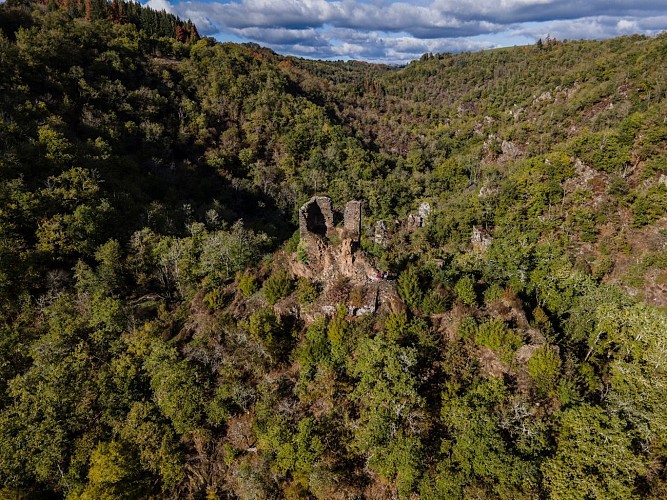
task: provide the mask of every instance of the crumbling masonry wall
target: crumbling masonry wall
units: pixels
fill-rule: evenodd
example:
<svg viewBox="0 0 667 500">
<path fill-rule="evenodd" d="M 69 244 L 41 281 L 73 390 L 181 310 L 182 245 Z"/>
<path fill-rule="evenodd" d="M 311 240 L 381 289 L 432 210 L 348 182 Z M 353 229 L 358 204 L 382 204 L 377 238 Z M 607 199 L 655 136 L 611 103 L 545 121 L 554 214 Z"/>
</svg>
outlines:
<svg viewBox="0 0 667 500">
<path fill-rule="evenodd" d="M 334 219 L 331 201 L 330 197 L 319 196 L 315 196 L 300 208 L 299 213 L 299 223 L 300 235 L 302 239 L 306 237 L 310 234 L 314 234 L 324 237 L 330 229 L 334 228 Z"/>
<path fill-rule="evenodd" d="M 361 201 L 350 201 L 345 205 L 344 216 L 344 227 L 348 236 L 355 242 L 359 242 L 361 233 L 362 203 Z"/>
</svg>

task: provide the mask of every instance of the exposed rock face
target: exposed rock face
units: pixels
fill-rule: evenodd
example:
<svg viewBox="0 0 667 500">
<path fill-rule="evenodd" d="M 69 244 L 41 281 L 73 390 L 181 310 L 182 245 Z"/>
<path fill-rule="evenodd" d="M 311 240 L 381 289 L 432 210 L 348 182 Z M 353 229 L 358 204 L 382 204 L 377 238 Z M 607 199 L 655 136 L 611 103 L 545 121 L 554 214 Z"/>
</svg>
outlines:
<svg viewBox="0 0 667 500">
<path fill-rule="evenodd" d="M 389 241 L 389 233 L 386 224 L 384 220 L 378 220 L 375 225 L 374 236 L 374 243 L 384 248 L 388 245 Z"/>
<path fill-rule="evenodd" d="M 419 207 L 417 214 L 409 214 L 406 223 L 407 229 L 410 233 L 418 228 L 426 226 L 431 212 L 431 205 L 427 202 L 422 202 Z"/>
<path fill-rule="evenodd" d="M 299 317 L 308 323 L 313 321 L 319 316 L 323 315 L 329 317 L 337 313 L 338 304 L 345 304 L 348 316 L 360 316 L 377 313 L 390 313 L 397 314 L 406 311 L 406 307 L 397 292 L 394 283 L 386 280 L 377 280 L 363 285 L 349 286 L 345 296 L 340 297 L 340 292 L 334 284 L 325 289 L 320 298 L 308 307 L 300 311 Z"/>
<path fill-rule="evenodd" d="M 480 190 L 478 196 L 480 199 L 495 195 L 499 192 L 499 188 L 495 186 L 491 186 L 485 185 Z"/>
<path fill-rule="evenodd" d="M 533 101 L 533 103 L 536 103 L 544 101 L 552 101 L 553 99 L 552 95 L 550 91 L 544 91 L 540 96 L 536 97 Z"/>
<path fill-rule="evenodd" d="M 471 243 L 474 249 L 478 251 L 486 251 L 493 241 L 493 238 L 485 231 L 473 226 L 471 238 Z"/>
<path fill-rule="evenodd" d="M 366 283 L 376 278 L 377 271 L 368 258 L 349 237 L 346 237 L 343 229 L 335 228 L 330 232 L 331 237 L 336 236 L 341 241 L 332 243 L 324 238 L 314 237 L 311 233 L 301 240 L 306 242 L 307 262 L 293 262 L 292 269 L 294 274 L 325 283 L 332 283 L 341 277 L 349 279 L 351 283 Z"/>
<path fill-rule="evenodd" d="M 358 243 L 360 241 L 361 231 L 362 205 L 362 201 L 350 201 L 345 205 L 344 216 L 344 227 L 348 235 L 353 241 Z"/>
<path fill-rule="evenodd" d="M 414 232 L 417 228 L 422 227 L 422 220 L 420 216 L 415 214 L 409 214 L 406 223 L 408 232 Z"/>
<path fill-rule="evenodd" d="M 511 141 L 503 140 L 501 144 L 502 153 L 504 158 L 508 160 L 512 160 L 520 156 L 521 156 L 522 152 L 520 148 L 515 144 Z"/>
<path fill-rule="evenodd" d="M 327 232 L 334 227 L 334 216 L 330 197 L 319 196 L 315 196 L 302 206 L 299 212 L 299 218 L 300 234 L 303 239 L 310 234 L 314 234 L 320 236 L 326 236 Z"/>
<path fill-rule="evenodd" d="M 418 211 L 418 213 L 422 220 L 422 224 L 425 225 L 430 215 L 431 211 L 431 207 L 429 203 L 425 201 L 420 204 Z"/>
</svg>

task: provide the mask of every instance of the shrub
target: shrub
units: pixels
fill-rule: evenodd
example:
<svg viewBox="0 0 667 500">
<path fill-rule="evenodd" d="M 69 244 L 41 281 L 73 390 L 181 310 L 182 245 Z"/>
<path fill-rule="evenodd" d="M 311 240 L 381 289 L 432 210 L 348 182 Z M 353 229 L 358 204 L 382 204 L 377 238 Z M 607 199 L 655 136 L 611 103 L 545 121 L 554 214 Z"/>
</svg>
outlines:
<svg viewBox="0 0 667 500">
<path fill-rule="evenodd" d="M 447 296 L 443 295 L 436 290 L 431 290 L 426 296 L 422 302 L 422 312 L 426 315 L 440 314 L 446 312 L 450 304 Z"/>
<path fill-rule="evenodd" d="M 296 250 L 297 258 L 298 261 L 303 264 L 307 264 L 309 260 L 306 243 L 301 240 L 300 240 L 296 246 Z"/>
<path fill-rule="evenodd" d="M 502 287 L 498 284 L 494 283 L 484 291 L 484 304 L 488 305 L 502 298 L 504 291 Z"/>
<path fill-rule="evenodd" d="M 225 296 L 223 291 L 219 288 L 215 288 L 206 294 L 203 299 L 205 303 L 211 310 L 215 310 L 223 308 Z"/>
<path fill-rule="evenodd" d="M 636 227 L 641 227 L 656 221 L 667 213 L 667 186 L 660 184 L 649 189 L 645 195 L 638 196 L 633 206 L 633 225 Z"/>
<path fill-rule="evenodd" d="M 476 335 L 477 331 L 477 324 L 475 320 L 472 316 L 465 316 L 461 321 L 458 327 L 457 332 L 458 337 L 464 339 L 468 339 L 472 338 Z"/>
<path fill-rule="evenodd" d="M 279 271 L 268 278 L 265 282 L 263 288 L 264 294 L 267 301 L 270 305 L 274 305 L 279 300 L 287 296 L 291 293 L 293 286 L 292 281 L 286 271 Z"/>
<path fill-rule="evenodd" d="M 479 325 L 475 339 L 478 345 L 487 347 L 499 354 L 501 360 L 506 363 L 510 363 L 515 352 L 522 344 L 522 337 L 518 334 L 508 329 L 503 321 L 497 319 L 493 319 Z"/>
<path fill-rule="evenodd" d="M 299 278 L 296 285 L 296 293 L 297 299 L 300 304 L 310 304 L 317 298 L 318 294 L 318 290 L 314 283 L 309 280 L 305 278 Z"/>
<path fill-rule="evenodd" d="M 285 250 L 290 253 L 296 252 L 301 241 L 300 238 L 300 233 L 298 229 L 292 234 L 292 235 L 287 242 Z"/>
<path fill-rule="evenodd" d="M 254 275 L 248 272 L 246 272 L 237 274 L 238 288 L 245 298 L 249 297 L 255 293 L 260 288 Z"/>
<path fill-rule="evenodd" d="M 271 308 L 262 308 L 252 313 L 248 320 L 248 328 L 251 334 L 260 339 L 265 340 L 270 337 L 278 328 L 278 319 Z"/>
<path fill-rule="evenodd" d="M 414 267 L 410 267 L 398 277 L 398 293 L 411 309 L 419 307 L 423 298 L 423 293 L 420 287 L 419 276 Z"/>
<path fill-rule="evenodd" d="M 548 396 L 553 394 L 556 388 L 556 384 L 560 370 L 561 361 L 558 355 L 552 347 L 548 345 L 544 345 L 532 355 L 527 364 L 527 370 L 534 382 L 536 391 L 539 396 Z"/>
<path fill-rule="evenodd" d="M 306 380 L 310 380 L 314 376 L 317 365 L 320 364 L 325 365 L 331 363 L 331 348 L 327 336 L 327 325 L 325 317 L 321 317 L 314 321 L 310 326 L 306 332 L 304 341 L 299 351 L 297 356 L 301 369 L 301 376 Z"/>
<path fill-rule="evenodd" d="M 248 331 L 254 336 L 259 339 L 271 358 L 272 363 L 277 363 L 283 360 L 291 347 L 292 341 L 291 333 L 287 327 L 270 307 L 264 307 L 254 312 L 249 318 L 247 323 Z"/>
<path fill-rule="evenodd" d="M 477 299 L 473 281 L 469 276 L 464 276 L 455 284 L 454 290 L 456 297 L 465 305 L 472 306 L 476 305 Z"/>
</svg>

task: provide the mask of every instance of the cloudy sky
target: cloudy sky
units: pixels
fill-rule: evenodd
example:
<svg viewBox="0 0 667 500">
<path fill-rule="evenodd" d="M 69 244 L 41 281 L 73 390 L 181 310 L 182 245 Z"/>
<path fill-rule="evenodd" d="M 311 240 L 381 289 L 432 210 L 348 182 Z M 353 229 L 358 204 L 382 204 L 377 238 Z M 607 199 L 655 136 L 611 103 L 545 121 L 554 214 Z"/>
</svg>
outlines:
<svg viewBox="0 0 667 500">
<path fill-rule="evenodd" d="M 604 38 L 635 33 L 651 35 L 667 29 L 667 0 L 369 0 L 148 0 L 148 5 L 158 10 L 163 9 L 195 22 L 201 34 L 212 36 L 220 41 L 255 42 L 281 53 L 319 59 L 356 59 L 377 62 L 404 63 L 419 57 L 426 52 L 456 52 L 506 46 L 530 44 L 548 35 L 558 39 Z"/>
</svg>

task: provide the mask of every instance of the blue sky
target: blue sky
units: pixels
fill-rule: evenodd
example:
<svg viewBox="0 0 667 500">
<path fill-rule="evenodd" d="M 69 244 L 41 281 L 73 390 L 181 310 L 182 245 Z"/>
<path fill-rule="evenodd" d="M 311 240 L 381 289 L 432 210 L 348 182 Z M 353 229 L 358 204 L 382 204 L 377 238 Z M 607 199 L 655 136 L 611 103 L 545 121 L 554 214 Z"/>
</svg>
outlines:
<svg viewBox="0 0 667 500">
<path fill-rule="evenodd" d="M 353 59 L 398 64 L 409 62 L 427 52 L 455 52 L 534 43 L 539 38 L 551 37 L 561 39 L 605 38 L 634 33 L 653 35 L 667 29 L 667 0 L 370 0 L 148 0 L 148 5 L 158 10 L 163 9 L 195 22 L 200 32 L 222 41 L 255 42 L 271 48 L 279 53 L 319 59 Z"/>
</svg>

